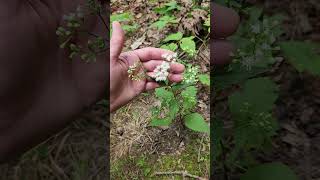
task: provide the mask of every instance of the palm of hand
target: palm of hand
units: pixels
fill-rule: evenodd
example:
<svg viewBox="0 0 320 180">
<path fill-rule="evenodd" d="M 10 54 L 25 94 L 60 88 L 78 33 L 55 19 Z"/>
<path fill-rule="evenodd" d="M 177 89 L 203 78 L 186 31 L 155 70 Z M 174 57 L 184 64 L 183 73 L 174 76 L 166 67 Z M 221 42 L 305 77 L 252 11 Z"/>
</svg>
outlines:
<svg viewBox="0 0 320 180">
<path fill-rule="evenodd" d="M 151 76 L 156 66 L 160 65 L 163 61 L 162 55 L 167 54 L 172 54 L 173 52 L 167 50 L 155 48 L 145 48 L 127 52 L 121 53 L 124 43 L 124 33 L 119 23 L 115 22 L 113 25 L 113 32 L 111 40 L 110 55 L 110 67 L 111 71 L 110 76 L 110 95 L 111 111 L 127 103 L 132 99 L 139 94 L 144 91 L 154 89 L 160 85 L 154 81 L 147 78 L 144 78 L 140 80 L 133 80 L 128 77 L 128 72 L 129 66 L 131 66 L 136 62 L 141 62 L 143 67 L 141 67 L 141 71 L 146 70 L 146 75 Z M 177 63 L 170 65 L 170 72 L 168 78 L 171 82 L 180 82 L 182 79 L 182 74 L 184 70 L 184 65 Z"/>
<path fill-rule="evenodd" d="M 73 11 L 81 0 L 73 2 L 57 1 L 33 1 L 22 5 L 17 1 L 7 1 L 1 3 L 1 7 L 5 7 L 9 8 L 2 13 L 9 11 L 14 18 L 16 23 L 4 23 L 8 25 L 0 29 L 0 33 L 5 34 L 11 32 L 16 35 L 4 39 L 0 45 L 1 51 L 1 57 L 11 61 L 12 67 L 6 68 L 9 61 L 4 60 L 0 63 L 3 64 L 1 71 L 10 81 L 0 81 L 0 86 L 4 89 L 6 97 L 9 99 L 15 96 L 11 90 L 17 86 L 25 86 L 25 90 L 23 93 L 26 98 L 37 94 L 40 100 L 44 102 L 52 96 L 56 96 L 55 102 L 62 101 L 73 97 L 67 109 L 79 109 L 84 106 L 94 103 L 105 92 L 107 80 L 107 67 L 106 55 L 99 57 L 97 63 L 88 64 L 81 62 L 80 58 L 75 59 L 71 62 L 66 56 L 65 52 L 58 47 L 57 37 L 55 31 L 63 15 Z M 108 34 L 99 21 L 94 26 L 89 28 L 99 34 Z M 14 14 L 12 10 L 18 6 L 24 10 L 19 14 Z M 12 104 L 21 104 L 16 102 L 23 99 L 11 99 Z M 26 85 L 25 78 L 34 80 Z M 59 4 L 62 4 L 63 9 L 59 9 Z M 81 37 L 84 41 L 88 37 Z M 21 106 L 20 112 L 24 111 Z M 43 104 L 38 106 L 46 106 Z"/>
<path fill-rule="evenodd" d="M 0 26 L 0 33 L 1 37 L 0 46 L 0 118 L 0 160 L 13 154 L 23 151 L 44 140 L 62 128 L 87 106 L 95 102 L 105 94 L 107 88 L 108 72 L 108 63 L 106 54 L 99 56 L 96 63 L 88 63 L 83 62 L 78 58 L 72 61 L 68 58 L 63 50 L 59 48 L 59 43 L 55 32 L 63 15 L 74 11 L 81 0 L 71 1 L 56 0 L 30 1 L 11 0 L 11 1 L 0 1 L 0 17 L 11 17 L 9 18 L 1 18 L 3 26 Z M 94 24 L 89 25 L 92 31 L 100 35 L 106 35 L 108 34 L 101 22 L 93 20 Z M 86 41 L 87 37 L 80 39 Z"/>
<path fill-rule="evenodd" d="M 118 57 L 120 58 L 114 61 L 118 62 L 114 64 L 111 64 L 110 83 L 111 101 L 115 101 L 111 98 L 115 97 L 119 97 L 121 98 L 121 102 L 125 103 L 126 99 L 130 99 L 130 97 L 133 97 L 139 94 L 143 91 L 145 90 L 146 83 L 147 83 L 144 79 L 137 81 L 131 80 L 128 75 L 127 70 L 128 70 L 130 65 L 133 65 L 135 61 L 140 61 L 140 59 L 138 55 L 133 52 L 128 55 L 123 55 L 123 54 Z"/>
</svg>

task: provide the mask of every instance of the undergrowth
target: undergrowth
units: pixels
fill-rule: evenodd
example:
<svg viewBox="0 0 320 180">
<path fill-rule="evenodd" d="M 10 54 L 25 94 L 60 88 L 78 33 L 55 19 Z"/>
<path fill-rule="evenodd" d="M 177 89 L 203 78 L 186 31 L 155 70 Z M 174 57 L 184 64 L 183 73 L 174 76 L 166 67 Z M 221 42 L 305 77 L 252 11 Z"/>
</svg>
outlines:
<svg viewBox="0 0 320 180">
<path fill-rule="evenodd" d="M 319 75 L 320 69 L 320 56 L 316 54 L 315 49 L 320 46 L 309 42 L 285 41 L 280 40 L 281 35 L 284 33 L 281 27 L 284 16 L 279 14 L 271 16 L 267 16 L 263 14 L 263 9 L 248 4 L 243 1 L 231 0 L 218 0 L 219 4 L 233 8 L 243 17 L 238 31 L 229 39 L 234 43 L 237 48 L 235 53 L 231 54 L 233 61 L 223 69 L 214 69 L 213 86 L 216 97 L 222 92 L 228 89 L 234 89 L 233 93 L 229 95 L 227 103 L 229 108 L 233 125 L 231 133 L 225 135 L 224 121 L 224 117 L 215 116 L 212 125 L 211 138 L 213 141 L 212 156 L 214 175 L 221 174 L 225 179 L 229 179 L 235 174 L 241 173 L 241 180 L 262 179 L 299 179 L 290 168 L 281 163 L 272 163 L 260 164 L 256 159 L 257 154 L 263 152 L 267 152 L 272 149 L 272 142 L 279 128 L 278 122 L 272 113 L 279 94 L 278 85 L 265 75 L 273 68 L 275 64 L 280 62 L 284 59 L 278 57 L 282 54 L 300 73 L 307 72 L 315 75 Z"/>
</svg>

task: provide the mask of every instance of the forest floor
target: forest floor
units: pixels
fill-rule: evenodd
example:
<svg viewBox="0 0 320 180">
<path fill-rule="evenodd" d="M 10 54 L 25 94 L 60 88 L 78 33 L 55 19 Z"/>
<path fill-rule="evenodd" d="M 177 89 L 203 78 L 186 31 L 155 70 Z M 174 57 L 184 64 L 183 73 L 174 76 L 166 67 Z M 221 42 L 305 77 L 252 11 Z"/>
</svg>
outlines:
<svg viewBox="0 0 320 180">
<path fill-rule="evenodd" d="M 210 143 L 208 135 L 193 132 L 185 128 L 179 118 L 168 127 L 161 128 L 148 126 L 151 120 L 151 107 L 157 103 L 153 92 L 142 94 L 129 104 L 111 115 L 111 179 L 183 179 L 182 172 L 186 172 L 190 174 L 204 178 L 208 178 L 209 174 L 209 161 Z M 126 32 L 125 51 L 132 50 L 132 44 L 139 44 L 138 48 L 149 47 L 160 47 L 162 40 L 169 34 L 179 31 L 186 35 L 189 34 L 193 35 L 197 33 L 198 37 L 204 39 L 209 34 L 203 34 L 196 32 L 208 15 L 208 11 L 201 11 L 202 13 L 194 13 L 195 18 L 191 16 L 192 8 L 183 1 L 175 1 L 181 6 L 181 10 L 176 12 L 174 16 L 182 22 L 173 26 L 168 26 L 161 30 L 149 26 L 161 16 L 153 10 L 158 7 L 162 7 L 165 3 L 172 2 L 167 0 L 155 1 L 145 1 L 141 0 L 131 1 L 124 1 L 113 1 L 111 4 L 112 14 L 118 14 L 129 13 L 134 17 L 128 23 L 131 25 L 138 25 L 139 28 L 131 32 Z M 208 46 L 208 41 L 197 43 L 197 49 L 200 48 L 199 53 L 192 59 L 187 60 L 201 67 L 201 72 L 208 72 L 210 53 Z M 198 104 L 197 111 L 204 115 L 206 121 L 209 121 L 209 94 L 210 88 L 201 86 L 198 95 Z M 160 172 L 166 173 L 168 175 L 154 175 Z M 201 6 L 209 7 L 209 3 L 203 3 Z M 191 18 L 187 19 L 186 14 L 190 14 Z M 174 175 L 175 172 L 179 174 Z"/>
<path fill-rule="evenodd" d="M 282 162 L 292 168 L 299 178 L 306 180 L 320 179 L 320 157 L 319 155 L 320 149 L 320 78 L 306 73 L 298 73 L 291 65 L 283 60 L 281 63 L 272 68 L 268 74 L 279 86 L 280 94 L 274 109 L 274 114 L 280 125 L 280 129 L 274 139 L 273 144 L 273 150 L 267 153 L 258 154 L 258 160 L 261 162 Z M 285 15 L 285 20 L 282 26 L 285 31 L 280 40 L 307 40 L 320 43 L 320 5 L 319 1 L 311 0 L 302 1 L 296 0 L 248 0 L 252 5 L 264 8 L 264 13 L 268 15 L 279 14 Z M 224 117 L 231 117 L 227 107 L 227 99 L 218 103 L 214 111 Z M 236 173 L 234 179 L 240 178 Z M 229 120 L 226 120 L 226 126 Z"/>
<path fill-rule="evenodd" d="M 106 162 L 107 158 L 106 153 L 108 149 L 107 144 L 107 127 L 109 126 L 106 121 L 107 117 L 107 105 L 105 101 L 101 101 L 83 113 L 67 127 L 63 130 L 46 141 L 27 152 L 20 158 L 9 163 L 0 166 L 0 180 L 82 180 L 105 180 L 107 176 L 106 172 L 108 169 Z"/>
</svg>

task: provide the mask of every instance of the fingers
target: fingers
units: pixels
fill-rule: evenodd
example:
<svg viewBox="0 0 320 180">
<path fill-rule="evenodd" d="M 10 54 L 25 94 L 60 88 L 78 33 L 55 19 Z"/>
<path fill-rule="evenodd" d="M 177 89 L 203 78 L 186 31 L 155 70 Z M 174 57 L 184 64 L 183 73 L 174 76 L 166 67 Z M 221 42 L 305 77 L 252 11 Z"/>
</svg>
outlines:
<svg viewBox="0 0 320 180">
<path fill-rule="evenodd" d="M 160 60 L 164 59 L 162 57 L 163 54 L 171 54 L 174 52 L 167 50 L 158 48 L 148 47 L 146 48 L 144 48 L 133 51 L 136 55 L 138 55 L 141 61 L 143 62 L 151 60 Z"/>
<path fill-rule="evenodd" d="M 169 78 L 168 76 L 169 80 L 169 81 L 173 82 L 177 82 L 177 83 L 182 81 L 183 79 L 183 78 L 182 74 L 169 74 Z"/>
<path fill-rule="evenodd" d="M 214 65 L 223 65 L 231 61 L 230 53 L 234 51 L 234 47 L 233 46 L 229 41 L 223 40 L 212 40 L 211 43 L 210 47 L 210 51 L 213 52 L 213 59 L 211 60 Z"/>
<path fill-rule="evenodd" d="M 123 31 L 119 22 L 113 22 L 112 25 L 113 29 L 112 36 L 110 42 L 110 60 L 113 61 L 117 60 L 121 52 L 124 45 L 125 36 Z"/>
<path fill-rule="evenodd" d="M 146 91 L 155 89 L 156 88 L 160 87 L 160 85 L 158 83 L 154 82 L 147 82 L 146 85 Z"/>
<path fill-rule="evenodd" d="M 211 6 L 213 14 L 211 20 L 211 24 L 213 28 L 213 33 L 211 33 L 212 37 L 210 38 L 224 38 L 229 36 L 233 34 L 236 30 L 239 24 L 240 20 L 240 18 L 238 14 L 234 11 L 228 8 L 218 5 L 214 3 L 211 3 Z"/>
<path fill-rule="evenodd" d="M 149 71 L 154 71 L 154 70 L 159 64 L 160 66 L 163 61 L 157 60 L 149 60 L 151 61 L 146 61 L 148 62 L 143 63 L 146 70 Z M 178 74 L 179 73 L 183 73 L 183 72 L 185 68 L 185 66 L 179 63 L 171 63 L 170 66 L 170 72 Z"/>
</svg>

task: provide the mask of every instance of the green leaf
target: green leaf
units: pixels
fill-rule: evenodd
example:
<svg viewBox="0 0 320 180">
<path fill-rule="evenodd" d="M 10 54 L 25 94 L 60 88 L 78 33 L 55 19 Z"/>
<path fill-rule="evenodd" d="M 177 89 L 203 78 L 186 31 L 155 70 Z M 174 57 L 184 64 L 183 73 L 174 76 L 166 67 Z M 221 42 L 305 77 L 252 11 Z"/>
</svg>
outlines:
<svg viewBox="0 0 320 180">
<path fill-rule="evenodd" d="M 156 118 L 152 119 L 151 124 L 150 122 L 150 126 L 168 126 L 172 123 L 172 119 L 168 117 L 169 118 L 165 118 L 161 119 L 162 118 Z"/>
<path fill-rule="evenodd" d="M 209 125 L 205 122 L 202 116 L 198 113 L 191 113 L 193 114 L 189 114 L 184 117 L 184 124 L 190 129 L 195 131 L 209 133 L 210 131 Z"/>
<path fill-rule="evenodd" d="M 111 22 L 116 21 L 120 22 L 129 21 L 134 18 L 133 17 L 130 13 L 123 13 L 121 14 L 112 14 L 110 18 Z"/>
<path fill-rule="evenodd" d="M 229 97 L 229 103 L 230 109 L 233 114 L 240 114 L 246 105 L 249 105 L 250 109 L 250 111 L 257 113 L 263 112 L 267 112 L 271 111 L 276 100 L 278 96 L 277 92 L 278 88 L 274 82 L 267 78 L 254 78 L 256 79 L 251 79 L 247 81 L 242 89 L 242 91 L 234 93 L 234 94 Z"/>
<path fill-rule="evenodd" d="M 170 91 L 167 90 L 163 87 L 159 88 L 158 87 L 155 91 L 155 95 L 159 98 L 160 98 L 169 102 L 171 100 L 174 98 L 174 94 Z"/>
<path fill-rule="evenodd" d="M 188 86 L 190 87 L 186 87 L 186 89 L 181 92 L 181 94 L 183 97 L 187 97 L 191 98 L 189 97 L 196 98 L 197 90 L 198 89 L 194 86 Z"/>
<path fill-rule="evenodd" d="M 249 10 L 249 17 L 250 15 L 249 22 L 252 23 L 256 23 L 261 16 L 263 11 L 263 9 L 256 7 L 251 7 Z"/>
<path fill-rule="evenodd" d="M 178 33 L 171 34 L 166 37 L 163 41 L 165 42 L 172 41 L 176 41 L 180 40 L 183 36 L 184 35 L 180 32 L 176 32 Z"/>
<path fill-rule="evenodd" d="M 202 75 L 198 75 L 199 80 L 203 85 L 210 86 L 210 76 L 207 74 L 200 74 Z"/>
<path fill-rule="evenodd" d="M 151 27 L 157 27 L 159 30 L 164 28 L 167 24 L 169 22 L 165 21 L 160 21 L 162 20 L 158 21 L 157 21 L 152 24 L 151 23 Z"/>
<path fill-rule="evenodd" d="M 161 14 L 165 14 L 167 12 L 167 8 L 165 7 L 158 7 L 154 9 L 154 12 Z"/>
<path fill-rule="evenodd" d="M 177 100 L 175 99 L 174 99 L 170 101 L 169 105 L 170 109 L 169 116 L 171 119 L 174 119 L 179 111 L 179 105 Z"/>
<path fill-rule="evenodd" d="M 175 17 L 166 15 L 164 16 L 163 16 L 157 21 L 152 24 L 151 23 L 151 27 L 157 27 L 159 30 L 164 28 L 168 23 L 178 23 L 178 21 Z"/>
<path fill-rule="evenodd" d="M 213 80 L 214 87 L 219 89 L 220 90 L 226 88 L 227 88 L 232 85 L 241 84 L 245 82 L 245 80 L 246 80 L 255 76 L 260 73 L 261 73 L 266 69 L 260 68 L 255 68 L 249 71 L 247 70 L 243 67 L 241 67 L 241 64 L 237 63 L 238 64 L 234 64 L 230 65 L 231 70 L 222 72 L 216 72 L 214 76 L 211 78 L 213 78 L 212 82 Z"/>
<path fill-rule="evenodd" d="M 178 45 L 174 43 L 169 43 L 171 44 L 165 44 L 160 47 L 160 48 L 169 50 L 173 51 L 177 51 L 176 50 L 178 47 Z"/>
<path fill-rule="evenodd" d="M 306 71 L 309 72 L 314 75 L 320 75 L 320 55 L 316 53 L 315 49 L 316 50 L 320 50 L 320 45 L 318 44 L 311 43 L 305 42 L 291 41 L 287 41 L 289 42 L 284 42 L 280 43 L 281 48 L 283 51 L 284 55 L 295 68 L 300 72 Z"/>
<path fill-rule="evenodd" d="M 181 8 L 177 3 L 176 1 L 172 1 L 170 2 L 165 4 L 166 7 L 167 5 L 167 11 L 166 9 L 167 12 L 175 9 L 180 10 Z"/>
<path fill-rule="evenodd" d="M 196 96 L 197 92 L 197 88 L 194 86 L 189 86 L 185 88 L 181 93 L 182 98 L 183 102 L 182 101 L 183 110 L 182 114 L 187 114 L 191 112 L 196 105 L 197 101 L 197 97 Z"/>
<path fill-rule="evenodd" d="M 194 37 L 195 36 L 189 36 L 191 37 L 186 37 L 181 39 L 180 42 L 180 48 L 191 56 L 195 55 L 196 51 L 196 45 L 194 39 L 193 41 Z"/>
<path fill-rule="evenodd" d="M 210 16 L 205 20 L 204 25 L 205 26 L 210 27 Z"/>
<path fill-rule="evenodd" d="M 131 32 L 135 31 L 138 27 L 138 25 L 136 24 L 132 25 L 122 25 L 122 29 L 127 32 Z"/>
<path fill-rule="evenodd" d="M 267 163 L 252 168 L 248 170 L 245 174 L 241 176 L 240 180 L 297 180 L 299 179 L 297 175 L 287 166 L 281 163 Z"/>
</svg>

